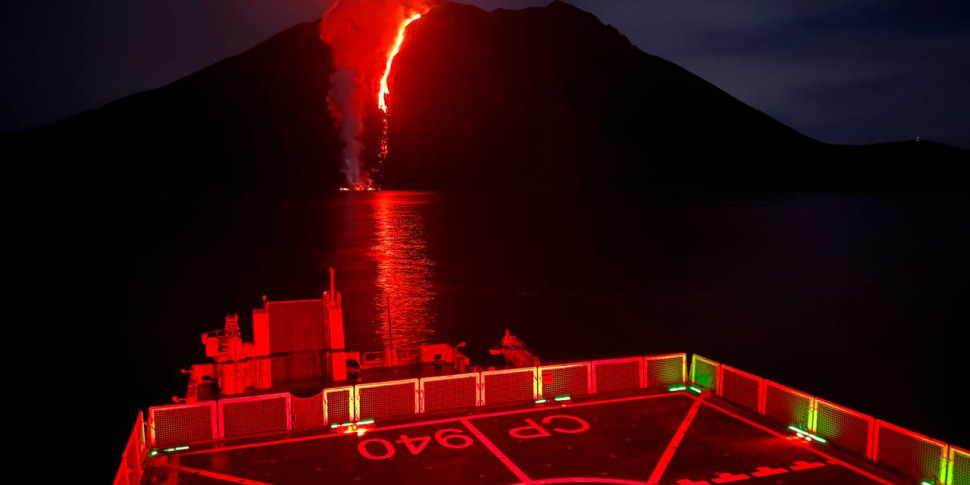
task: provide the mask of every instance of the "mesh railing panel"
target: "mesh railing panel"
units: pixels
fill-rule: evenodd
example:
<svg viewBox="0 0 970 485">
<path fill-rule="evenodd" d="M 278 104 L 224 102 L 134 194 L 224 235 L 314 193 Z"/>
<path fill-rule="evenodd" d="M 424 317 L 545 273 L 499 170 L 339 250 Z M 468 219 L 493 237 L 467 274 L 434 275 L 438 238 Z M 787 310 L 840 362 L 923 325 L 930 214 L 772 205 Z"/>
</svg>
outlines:
<svg viewBox="0 0 970 485">
<path fill-rule="evenodd" d="M 213 439 L 218 437 L 218 430 L 216 426 L 216 401 L 198 403 L 185 405 L 154 407 L 149 409 L 149 424 L 152 441 L 154 447 L 163 449 L 175 446 L 179 446 Z"/>
<path fill-rule="evenodd" d="M 645 380 L 644 384 L 646 388 L 654 389 L 667 388 L 676 384 L 684 384 L 686 377 L 684 374 L 686 358 L 686 354 L 672 354 L 674 355 L 651 357 L 645 357 Z"/>
<path fill-rule="evenodd" d="M 324 391 L 324 400 L 325 412 L 323 424 L 328 425 L 337 423 L 338 424 L 354 421 L 353 410 L 354 408 L 352 400 L 354 396 L 354 391 L 353 387 L 346 387 L 335 389 L 328 389 Z"/>
<path fill-rule="evenodd" d="M 478 399 L 478 374 L 465 374 L 446 378 L 422 379 L 421 384 L 423 400 L 423 412 L 430 413 L 475 407 Z"/>
<path fill-rule="evenodd" d="M 358 420 L 375 419 L 381 419 L 406 416 L 416 414 L 417 379 L 369 385 L 356 385 L 358 404 Z"/>
<path fill-rule="evenodd" d="M 932 441 L 927 438 L 880 421 L 876 421 L 876 452 L 875 461 L 888 468 L 892 469 L 917 482 L 928 481 L 935 484 L 941 473 L 941 464 L 946 452 L 946 445 Z"/>
<path fill-rule="evenodd" d="M 951 446 L 950 449 L 950 458 L 949 469 L 947 475 L 947 481 L 948 485 L 970 485 L 970 451 Z"/>
<path fill-rule="evenodd" d="M 871 438 L 874 430 L 873 425 L 874 421 L 872 417 L 851 411 L 823 400 L 817 400 L 816 407 L 816 423 L 815 434 L 824 438 L 833 445 L 853 453 L 862 458 L 868 458 Z"/>
<path fill-rule="evenodd" d="M 761 395 L 763 379 L 757 377 L 726 366 L 722 365 L 721 388 L 721 397 L 725 400 L 746 408 L 756 412 L 760 410 Z"/>
<path fill-rule="evenodd" d="M 490 405 L 530 401 L 535 399 L 536 372 L 534 368 L 525 368 L 512 371 L 490 371 L 482 372 L 482 398 L 485 405 Z"/>
<path fill-rule="evenodd" d="M 227 399 L 219 401 L 220 415 L 222 427 L 222 436 L 227 438 L 267 433 L 274 433 L 287 431 L 290 427 L 290 394 L 276 394 L 272 395 Z"/>
<path fill-rule="evenodd" d="M 321 392 L 311 397 L 302 397 L 292 396 L 292 405 L 293 411 L 292 428 L 298 430 L 310 429 L 324 426 L 323 396 L 323 392 Z"/>
<path fill-rule="evenodd" d="M 718 363 L 694 354 L 692 359 L 691 372 L 691 383 L 700 387 L 716 392 L 717 391 Z"/>
<path fill-rule="evenodd" d="M 589 364 L 586 363 L 564 366 L 549 366 L 540 368 L 542 389 L 541 396 L 548 399 L 568 395 L 574 398 L 587 396 L 589 392 Z"/>
<path fill-rule="evenodd" d="M 809 429 L 812 404 L 812 397 L 766 380 L 765 387 L 764 415 L 786 426 L 793 425 L 805 430 Z"/>
<path fill-rule="evenodd" d="M 635 357 L 634 358 L 618 359 L 592 362 L 592 366 L 596 393 L 603 393 L 640 388 L 642 380 L 642 374 L 643 358 Z"/>
</svg>

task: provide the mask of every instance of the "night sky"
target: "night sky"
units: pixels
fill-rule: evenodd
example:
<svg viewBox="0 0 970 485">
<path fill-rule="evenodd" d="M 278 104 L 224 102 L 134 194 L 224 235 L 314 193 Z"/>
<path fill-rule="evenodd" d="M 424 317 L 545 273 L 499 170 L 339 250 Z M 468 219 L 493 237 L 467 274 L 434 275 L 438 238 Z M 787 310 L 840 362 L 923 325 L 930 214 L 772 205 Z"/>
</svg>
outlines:
<svg viewBox="0 0 970 485">
<path fill-rule="evenodd" d="M 679 1 L 631 0 L 572 0 L 575 4 L 613 25 L 645 51 L 678 63 L 752 106 L 809 135 L 826 142 L 855 144 L 921 138 L 970 147 L 970 3 L 962 0 L 921 2 L 899 0 L 807 1 L 727 0 Z M 54 121 L 127 95 L 164 85 L 224 58 L 241 52 L 289 26 L 318 18 L 326 6 L 326 0 L 49 0 L 45 2 L 16 1 L 3 4 L 2 35 L 3 88 L 0 109 L 0 132 L 14 131 Z M 481 0 L 468 2 L 487 8 L 544 5 L 543 1 Z"/>
</svg>

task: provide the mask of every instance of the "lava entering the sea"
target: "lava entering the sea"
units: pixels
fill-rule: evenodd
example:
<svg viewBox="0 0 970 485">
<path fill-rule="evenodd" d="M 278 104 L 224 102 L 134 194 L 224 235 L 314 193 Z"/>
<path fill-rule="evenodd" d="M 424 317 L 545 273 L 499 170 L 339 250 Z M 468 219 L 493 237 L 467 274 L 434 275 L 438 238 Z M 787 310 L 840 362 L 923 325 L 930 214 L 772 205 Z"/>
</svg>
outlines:
<svg viewBox="0 0 970 485">
<path fill-rule="evenodd" d="M 373 190 L 377 188 L 372 176 L 379 170 L 388 154 L 388 110 L 387 99 L 394 58 L 401 49 L 408 26 L 432 8 L 428 1 L 401 0 L 335 0 L 321 19 L 320 38 L 331 47 L 335 72 L 330 78 L 332 86 L 327 98 L 330 111 L 334 118 L 343 144 L 341 172 L 346 176 L 344 190 Z M 369 100 L 377 99 L 378 114 L 381 118 L 381 134 L 376 156 L 376 166 L 368 170 L 363 161 L 364 146 L 360 141 L 366 115 L 375 113 Z"/>
</svg>

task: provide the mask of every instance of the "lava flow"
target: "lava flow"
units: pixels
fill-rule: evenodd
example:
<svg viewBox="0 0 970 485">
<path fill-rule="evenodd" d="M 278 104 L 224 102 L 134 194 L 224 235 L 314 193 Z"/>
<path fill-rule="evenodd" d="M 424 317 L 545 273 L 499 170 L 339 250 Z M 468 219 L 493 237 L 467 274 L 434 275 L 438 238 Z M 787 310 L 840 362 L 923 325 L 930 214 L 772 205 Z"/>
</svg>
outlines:
<svg viewBox="0 0 970 485">
<path fill-rule="evenodd" d="M 415 13 L 410 17 L 400 26 L 394 46 L 388 56 L 383 76 L 380 82 L 380 89 L 378 99 L 378 105 L 385 114 L 387 113 L 387 106 L 384 98 L 389 94 L 389 90 L 387 82 L 389 77 L 394 59 L 399 52 L 405 37 L 407 27 L 414 21 L 421 17 L 421 13 Z"/>
<path fill-rule="evenodd" d="M 376 190 L 376 185 L 372 177 L 378 173 L 388 153 L 388 106 L 386 102 L 390 90 L 388 85 L 394 59 L 403 44 L 407 27 L 430 9 L 430 2 L 406 0 L 336 0 L 325 13 L 320 25 L 320 38 L 331 47 L 335 72 L 330 78 L 332 86 L 327 101 L 344 145 L 341 171 L 345 176 L 344 190 Z M 381 117 L 381 137 L 376 152 L 376 165 L 368 170 L 363 161 L 364 146 L 360 141 L 366 113 L 376 113 Z M 373 110 L 369 100 L 377 99 L 377 110 Z"/>
</svg>

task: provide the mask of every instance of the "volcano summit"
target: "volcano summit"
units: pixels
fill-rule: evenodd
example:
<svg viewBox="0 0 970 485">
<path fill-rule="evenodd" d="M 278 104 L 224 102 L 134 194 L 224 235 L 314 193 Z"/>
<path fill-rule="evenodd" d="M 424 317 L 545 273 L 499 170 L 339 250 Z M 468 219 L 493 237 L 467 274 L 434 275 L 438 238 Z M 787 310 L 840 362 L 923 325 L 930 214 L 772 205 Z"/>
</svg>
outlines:
<svg viewBox="0 0 970 485">
<path fill-rule="evenodd" d="M 48 126 L 4 137 L 34 189 L 73 192 L 79 185 L 107 196 L 127 191 L 205 195 L 233 193 L 268 197 L 310 195 L 362 180 L 365 175 L 348 175 L 347 158 L 358 156 L 366 167 L 384 166 L 375 181 L 384 188 L 588 191 L 641 189 L 894 190 L 960 189 L 963 179 L 952 176 L 970 160 L 966 150 L 929 142 L 902 142 L 865 146 L 841 146 L 822 143 L 799 133 L 674 64 L 641 51 L 617 31 L 590 14 L 559 1 L 542 8 L 488 11 L 443 1 L 410 26 L 388 81 L 394 96 L 386 113 L 369 99 L 360 120 L 336 119 L 334 86 L 341 81 L 340 67 L 317 23 L 300 24 L 247 51 L 162 88 L 137 94 Z M 339 133 L 336 126 L 351 126 L 353 133 Z"/>
</svg>

